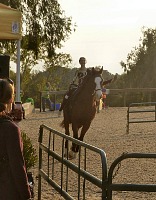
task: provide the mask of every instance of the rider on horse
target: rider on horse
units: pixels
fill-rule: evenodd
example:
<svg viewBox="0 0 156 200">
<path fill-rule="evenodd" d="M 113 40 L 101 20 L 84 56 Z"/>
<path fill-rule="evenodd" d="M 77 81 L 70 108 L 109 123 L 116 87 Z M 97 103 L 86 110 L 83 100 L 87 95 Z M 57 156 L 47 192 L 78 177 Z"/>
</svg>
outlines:
<svg viewBox="0 0 156 200">
<path fill-rule="evenodd" d="M 87 70 L 85 66 L 86 62 L 87 64 L 86 58 L 82 57 L 79 59 L 79 64 L 81 65 L 80 69 L 77 70 L 75 74 L 75 76 L 73 80 L 73 83 L 77 83 L 77 85 L 81 84 L 83 79 L 86 75 L 86 70 Z"/>
<path fill-rule="evenodd" d="M 63 99 L 63 101 L 59 110 L 61 112 L 66 104 L 67 104 L 69 98 L 73 92 L 74 91 L 75 91 L 82 82 L 84 77 L 85 77 L 87 73 L 86 70 L 87 70 L 85 66 L 86 62 L 87 62 L 86 59 L 87 58 L 81 57 L 80 56 L 79 63 L 81 65 L 80 70 L 79 68 L 76 72 L 73 80 L 69 87 L 69 89 L 66 93 Z"/>
</svg>

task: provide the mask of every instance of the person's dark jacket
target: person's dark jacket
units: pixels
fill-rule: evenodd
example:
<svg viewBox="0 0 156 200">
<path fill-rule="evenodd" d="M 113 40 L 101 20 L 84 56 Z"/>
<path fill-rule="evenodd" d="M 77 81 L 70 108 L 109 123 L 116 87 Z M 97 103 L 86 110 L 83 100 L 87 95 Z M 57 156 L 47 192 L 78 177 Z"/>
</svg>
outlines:
<svg viewBox="0 0 156 200">
<path fill-rule="evenodd" d="M 13 121 L 1 118 L 0 119 L 0 200 L 26 200 L 30 198 L 31 196 L 29 187 L 28 183 L 26 170 L 23 155 L 23 144 L 20 133 L 20 129 L 19 128 Z"/>
</svg>

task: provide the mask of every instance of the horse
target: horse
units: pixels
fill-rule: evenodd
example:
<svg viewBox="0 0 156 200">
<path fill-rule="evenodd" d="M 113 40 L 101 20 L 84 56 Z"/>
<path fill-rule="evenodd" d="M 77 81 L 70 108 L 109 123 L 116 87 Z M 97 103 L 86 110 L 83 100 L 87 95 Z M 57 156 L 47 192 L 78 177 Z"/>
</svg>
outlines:
<svg viewBox="0 0 156 200">
<path fill-rule="evenodd" d="M 96 111 L 96 101 L 100 99 L 102 94 L 102 90 L 103 80 L 101 75 L 103 70 L 103 66 L 101 69 L 97 70 L 93 67 L 92 69 L 87 69 L 87 74 L 84 78 L 83 81 L 79 87 L 74 92 L 71 96 L 69 100 L 68 104 L 65 105 L 63 109 L 63 115 L 64 119 L 60 125 L 65 128 L 65 133 L 66 135 L 70 135 L 70 130 L 69 132 L 70 125 L 72 126 L 73 136 L 73 138 L 83 141 L 84 137 L 86 133 L 90 127 L 92 121 L 95 117 Z M 65 143 L 65 155 L 66 157 L 68 153 L 68 158 L 71 159 L 76 157 L 76 154 L 79 150 L 79 146 L 74 143 L 73 142 L 69 153 L 67 151 L 68 145 L 68 140 L 66 140 Z M 80 127 L 81 129 L 80 134 L 79 131 Z"/>
</svg>

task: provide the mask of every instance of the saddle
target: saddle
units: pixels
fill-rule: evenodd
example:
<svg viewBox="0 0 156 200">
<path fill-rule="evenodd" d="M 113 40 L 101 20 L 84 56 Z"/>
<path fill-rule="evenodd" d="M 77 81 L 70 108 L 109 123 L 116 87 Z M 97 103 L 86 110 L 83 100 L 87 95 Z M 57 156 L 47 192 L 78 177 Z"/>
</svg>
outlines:
<svg viewBox="0 0 156 200">
<path fill-rule="evenodd" d="M 78 85 L 77 88 L 73 88 L 69 97 L 69 105 L 72 109 L 72 106 L 75 102 L 77 98 L 77 96 L 78 96 L 80 91 L 80 87 Z"/>
<path fill-rule="evenodd" d="M 79 96 L 81 86 L 83 85 L 81 84 L 79 85 L 72 83 L 70 86 L 68 93 L 69 98 L 67 99 L 65 105 L 69 118 L 70 122 L 71 120 L 71 118 L 72 108 L 77 99 L 78 94 Z"/>
</svg>

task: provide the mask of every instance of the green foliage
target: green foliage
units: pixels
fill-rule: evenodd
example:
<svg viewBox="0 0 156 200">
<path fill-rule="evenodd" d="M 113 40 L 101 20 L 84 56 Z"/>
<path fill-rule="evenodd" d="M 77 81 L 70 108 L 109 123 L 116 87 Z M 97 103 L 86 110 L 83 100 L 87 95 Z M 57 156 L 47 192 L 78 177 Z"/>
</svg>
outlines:
<svg viewBox="0 0 156 200">
<path fill-rule="evenodd" d="M 20 10 L 22 13 L 22 25 L 23 37 L 21 43 L 21 88 L 24 92 L 22 102 L 28 98 L 33 98 L 35 102 L 39 105 L 39 91 L 42 91 L 46 82 L 50 81 L 53 90 L 63 90 L 67 89 L 74 75 L 74 69 L 69 69 L 72 60 L 70 54 L 56 53 L 56 50 L 62 47 L 62 42 L 65 42 L 69 38 L 70 34 L 74 31 L 76 26 L 72 23 L 72 17 L 66 17 L 65 12 L 57 0 L 42 0 L 38 1 L 34 0 L 0 0 L 0 3 L 7 5 Z M 109 88 L 132 88 L 151 87 L 155 87 L 156 81 L 154 74 L 156 74 L 156 29 L 142 27 L 142 37 L 138 46 L 135 46 L 127 56 L 126 62 L 121 61 L 120 63 L 124 70 L 124 74 L 121 75 L 116 82 L 106 86 Z M 16 41 L 4 41 L 0 41 L 0 52 L 1 54 L 5 53 L 10 55 L 12 61 L 16 61 Z M 40 61 L 43 61 L 44 72 L 32 71 L 34 66 Z M 111 78 L 111 75 L 104 73 L 104 80 Z M 137 99 L 145 99 L 147 98 L 141 95 Z M 11 73 L 13 80 L 15 76 Z"/>
<path fill-rule="evenodd" d="M 140 43 L 138 47 L 136 47 L 128 54 L 126 63 L 125 64 L 122 60 L 120 65 L 124 68 L 125 74 L 124 78 L 122 76 L 123 81 L 121 85 L 121 88 L 126 88 L 124 87 L 131 88 L 142 88 L 155 87 L 156 83 L 156 81 L 155 76 L 153 76 L 156 72 L 156 56 L 155 58 L 156 52 L 156 29 L 152 29 L 143 27 L 142 32 L 143 36 L 140 40 Z"/>
<path fill-rule="evenodd" d="M 23 154 L 24 158 L 27 171 L 33 167 L 34 167 L 37 161 L 37 157 L 35 148 L 34 148 L 30 139 L 25 132 L 22 132 L 21 134 L 23 142 Z"/>
<path fill-rule="evenodd" d="M 26 0 L 28 1 L 22 0 L 0 0 L 0 3 L 2 3 L 13 8 L 20 10 L 22 14 L 22 30 L 21 51 L 20 50 L 21 55 L 20 60 L 22 89 L 24 92 L 32 80 L 31 74 L 33 67 L 37 65 L 38 63 L 42 61 L 45 68 L 51 68 L 56 67 L 61 65 L 62 66 L 67 66 L 71 61 L 70 55 L 61 53 L 56 53 L 56 49 L 62 48 L 62 42 L 64 42 L 68 39 L 70 34 L 75 30 L 75 25 L 72 24 L 72 17 L 66 17 L 65 13 L 62 9 L 58 1 L 54 0 L 42 0 L 38 1 L 34 0 Z M 13 60 L 16 64 L 17 57 L 16 52 L 17 54 L 17 46 L 16 41 L 4 40 L 0 40 L 0 54 L 9 54 L 12 62 Z"/>
<path fill-rule="evenodd" d="M 79 68 L 75 68 L 61 67 L 60 65 L 64 65 L 63 61 L 59 60 L 60 62 L 60 64 L 56 62 L 54 67 L 51 66 L 49 62 L 49 64 L 50 66 L 47 65 L 47 69 L 43 72 L 34 72 L 30 73 L 27 79 L 24 76 L 25 72 L 21 74 L 21 90 L 23 91 L 22 100 L 23 104 L 28 98 L 32 98 L 33 99 L 35 103 L 35 107 L 40 107 L 40 99 L 39 92 L 43 91 L 45 87 L 45 85 L 47 81 L 50 82 L 51 86 L 51 90 L 56 90 L 54 91 L 63 90 L 68 90 L 69 86 L 72 81 L 76 71 Z M 113 75 L 106 70 L 104 70 L 103 75 L 103 79 L 106 80 L 113 78 Z M 11 80 L 13 78 L 14 82 L 15 80 L 15 74 L 11 73 L 10 76 Z M 107 84 L 107 88 L 111 88 L 112 84 L 108 85 Z M 60 102 L 62 101 L 62 97 L 60 95 L 60 98 L 58 102 Z M 51 100 L 53 101 L 53 96 L 51 96 Z"/>
<path fill-rule="evenodd" d="M 22 14 L 22 27 L 23 37 L 21 43 L 21 49 L 26 50 L 26 52 L 31 52 L 31 56 L 36 59 L 34 60 L 41 59 L 44 55 L 49 59 L 53 57 L 56 53 L 56 49 L 61 48 L 62 44 L 61 43 L 67 40 L 69 36 L 75 29 L 75 25 L 72 24 L 72 17 L 66 17 L 64 10 L 63 11 L 61 7 L 57 0 L 42 0 L 38 1 L 34 0 L 30 1 L 30 0 L 24 1 L 26 0 L 0 0 L 0 3 L 2 3 L 13 8 L 20 10 Z M 6 52 L 12 56 L 14 54 L 16 46 L 16 42 L 12 41 L 2 41 L 0 45 L 1 51 Z"/>
</svg>

